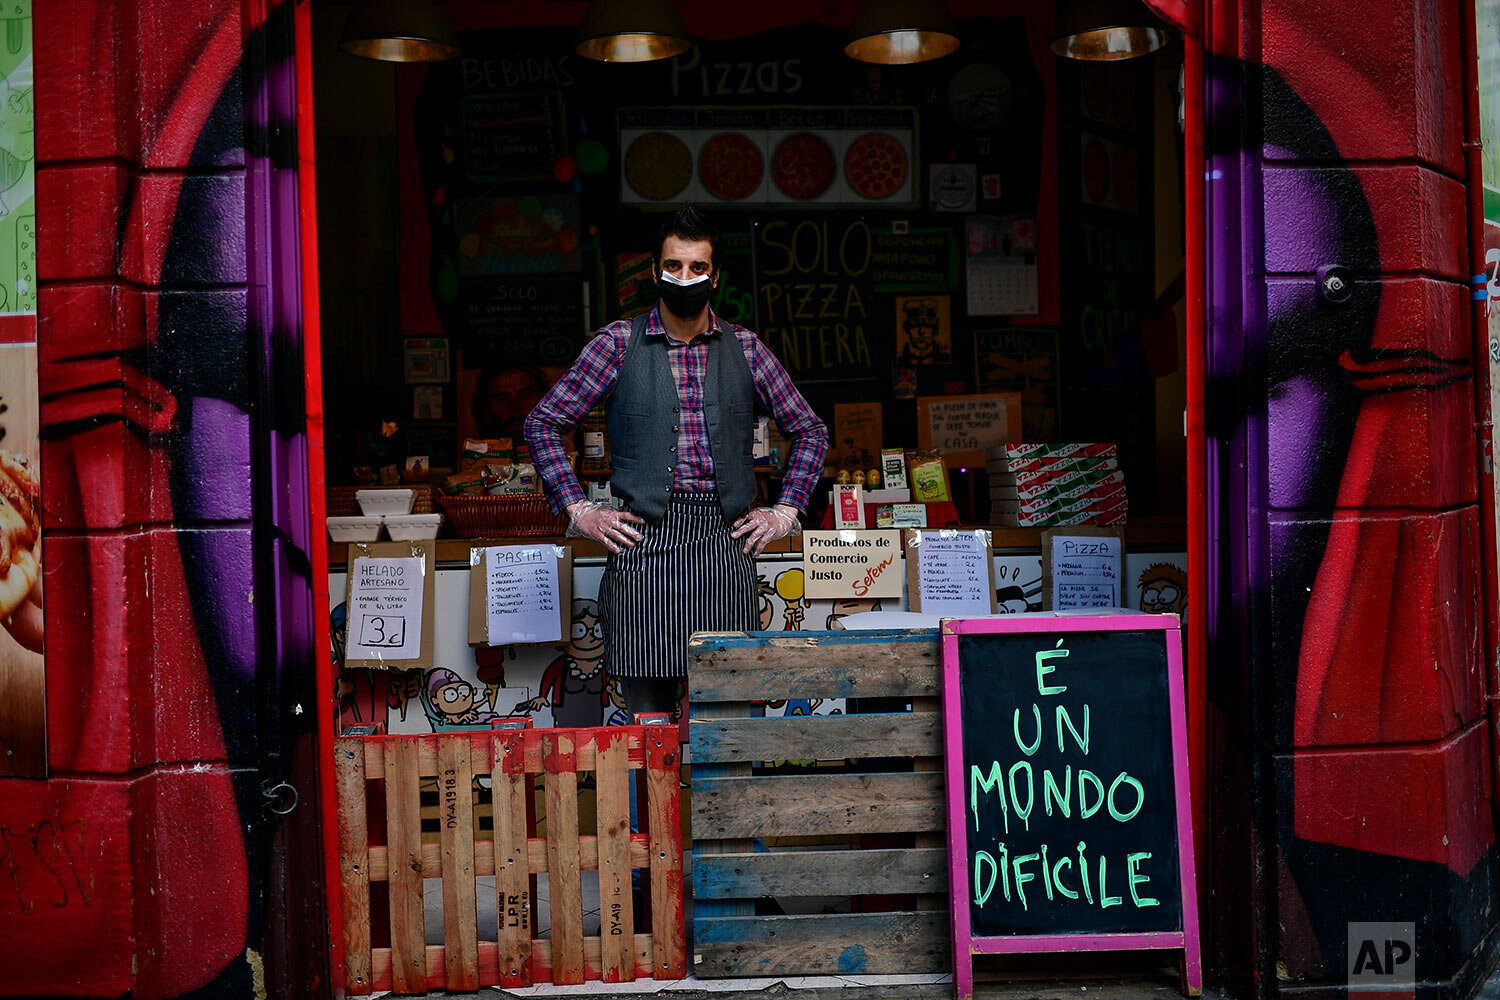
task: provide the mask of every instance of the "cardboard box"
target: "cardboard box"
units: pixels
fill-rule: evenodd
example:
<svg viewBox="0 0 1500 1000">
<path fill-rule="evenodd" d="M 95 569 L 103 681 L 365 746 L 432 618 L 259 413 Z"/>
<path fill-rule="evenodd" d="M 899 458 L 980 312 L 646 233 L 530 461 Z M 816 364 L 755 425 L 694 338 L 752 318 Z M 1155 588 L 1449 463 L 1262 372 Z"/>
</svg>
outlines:
<svg viewBox="0 0 1500 1000">
<path fill-rule="evenodd" d="M 1029 467 L 1027 463 L 1060 458 L 1115 457 L 1117 453 L 1116 446 L 1113 442 L 1097 443 L 1073 443 L 1035 444 L 1015 443 L 998 446 L 989 452 L 1005 457 L 1012 472 L 1024 467 Z"/>
<path fill-rule="evenodd" d="M 1045 481 L 1067 475 L 1106 472 L 1119 469 L 1117 459 L 1110 457 L 1092 457 L 1079 459 L 1040 460 L 1024 464 L 1030 466 L 1016 471 L 1010 469 L 1004 459 L 990 461 L 986 466 L 992 480 L 996 479 L 1018 482 Z"/>
<path fill-rule="evenodd" d="M 1024 527 L 1041 527 L 1084 524 L 1111 525 L 1121 525 L 1126 523 L 1126 512 L 1123 508 L 1117 511 L 1110 511 L 1101 513 L 1087 510 L 1073 513 L 1032 515 L 1028 514 L 1011 514 L 992 517 L 992 524 L 1003 526 Z"/>
<path fill-rule="evenodd" d="M 1000 499 L 992 500 L 991 513 L 1006 513 L 1019 512 L 1031 514 L 1065 513 L 1088 509 L 1101 510 L 1112 510 L 1126 506 L 1129 500 L 1123 489 L 1106 495 L 1082 497 L 1043 503 L 1033 503 L 1022 500 L 1008 500 Z"/>
<path fill-rule="evenodd" d="M 1083 478 L 1038 484 L 1008 485 L 1003 484 L 991 487 L 991 499 L 1017 499 L 1035 504 L 1081 497 L 1108 495 L 1125 489 L 1123 474 L 1117 471 L 1098 478 Z"/>
</svg>

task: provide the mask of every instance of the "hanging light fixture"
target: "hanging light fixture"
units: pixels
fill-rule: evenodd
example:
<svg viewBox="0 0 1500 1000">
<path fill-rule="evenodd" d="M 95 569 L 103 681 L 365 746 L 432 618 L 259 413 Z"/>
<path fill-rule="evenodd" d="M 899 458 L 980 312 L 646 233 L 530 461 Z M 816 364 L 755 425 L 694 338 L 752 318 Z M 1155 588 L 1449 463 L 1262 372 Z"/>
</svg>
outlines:
<svg viewBox="0 0 1500 1000">
<path fill-rule="evenodd" d="M 863 0 L 853 18 L 845 47 L 846 54 L 859 61 L 881 64 L 911 64 L 937 59 L 956 51 L 959 45 L 956 28 L 943 0 Z"/>
<path fill-rule="evenodd" d="M 582 56 L 604 62 L 645 62 L 668 58 L 689 50 L 693 45 L 672 0 L 593 0 L 584 15 L 575 49 Z"/>
<path fill-rule="evenodd" d="M 395 62 L 435 62 L 456 58 L 461 52 L 454 28 L 437 0 L 357 0 L 344 26 L 339 48 L 352 54 L 372 59 Z"/>
<path fill-rule="evenodd" d="M 1050 46 L 1057 56 L 1088 61 L 1115 61 L 1143 56 L 1165 45 L 1169 37 L 1166 28 L 1137 0 L 1064 0 L 1059 9 L 1056 38 Z"/>
</svg>

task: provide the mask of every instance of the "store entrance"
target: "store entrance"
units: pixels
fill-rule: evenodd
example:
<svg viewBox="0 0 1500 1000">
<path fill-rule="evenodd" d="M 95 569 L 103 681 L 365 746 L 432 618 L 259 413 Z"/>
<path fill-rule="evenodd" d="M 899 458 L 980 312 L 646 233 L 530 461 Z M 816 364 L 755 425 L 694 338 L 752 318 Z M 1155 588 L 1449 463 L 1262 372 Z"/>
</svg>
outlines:
<svg viewBox="0 0 1500 1000">
<path fill-rule="evenodd" d="M 953 3 L 962 41 L 958 53 L 914 66 L 874 66 L 842 55 L 854 4 L 808 13 L 783 4 L 742 11 L 683 11 L 697 46 L 676 58 L 641 64 L 598 63 L 576 54 L 577 24 L 551 22 L 553 11 L 449 3 L 462 54 L 449 61 L 405 66 L 352 56 L 339 48 L 351 6 L 316 0 L 302 29 L 312 77 L 300 103 L 305 152 L 316 164 L 315 241 L 308 239 L 309 328 L 320 329 L 321 355 L 310 359 L 310 414 L 321 418 L 324 481 L 311 484 L 327 558 L 315 554 L 333 653 L 325 688 L 339 709 L 325 727 L 327 748 L 419 736 L 416 852 L 442 853 L 448 792 L 437 755 L 463 733 L 478 755 L 466 763 L 474 842 L 493 852 L 506 822 L 548 875 L 546 780 L 537 778 L 536 805 L 507 814 L 493 782 L 499 734 L 535 755 L 549 732 L 619 726 L 639 767 L 645 741 L 606 654 L 600 590 L 608 553 L 597 541 L 564 537 L 568 520 L 548 504 L 524 422 L 600 328 L 654 308 L 657 228 L 678 205 L 696 203 L 723 233 L 712 315 L 756 334 L 828 429 L 827 459 L 806 504 L 804 530 L 981 532 L 989 612 L 1041 612 L 1071 599 L 1054 588 L 1043 533 L 1091 532 L 1117 545 L 1104 605 L 1184 617 L 1192 760 L 1202 761 L 1202 626 L 1201 577 L 1189 527 L 1203 512 L 1202 466 L 1190 471 L 1185 431 L 1196 362 L 1189 166 L 1202 152 L 1183 137 L 1182 38 L 1146 57 L 1106 64 L 1058 58 L 1051 49 L 1057 14 L 1049 5 Z M 784 637 L 849 630 L 870 614 L 903 615 L 921 606 L 903 559 L 882 585 L 837 592 L 803 534 L 775 542 L 754 561 L 756 626 Z M 527 606 L 548 639 L 495 642 L 495 610 L 475 567 L 492 577 L 499 550 L 544 554 L 546 607 Z M 803 887 L 766 894 L 766 912 L 807 916 L 946 908 L 937 894 L 842 895 L 812 872 Z M 651 839 L 643 772 L 622 792 L 578 763 L 577 830 L 586 839 L 626 800 L 638 838 Z M 600 410 L 586 414 L 568 445 L 570 464 L 588 498 L 610 502 L 615 443 Z M 367 631 L 372 606 L 352 568 L 361 560 L 418 578 L 399 639 Z M 757 428 L 753 466 L 759 504 L 783 500 L 798 444 L 770 419 Z M 764 702 L 764 715 L 817 720 L 914 706 L 793 694 Z M 496 859 L 476 898 L 479 940 L 501 948 L 507 910 Z M 351 949 L 393 947 L 397 885 L 377 878 L 366 905 L 376 940 L 355 937 Z M 936 850 L 934 828 L 842 836 L 817 847 Z M 428 880 L 427 932 L 405 928 L 429 950 L 444 944 L 442 879 Z M 765 760 L 763 773 L 816 777 L 849 761 Z M 393 778 L 391 755 L 368 751 L 349 786 Z M 524 879 L 537 928 L 553 926 L 546 879 Z M 664 722 L 687 747 L 692 700 L 684 684 Z M 585 905 L 577 916 L 584 940 L 608 937 L 605 908 Z M 679 832 L 692 886 L 692 789 L 684 789 Z M 603 879 L 598 846 L 582 840 L 586 889 Z M 650 925 L 650 867 L 627 893 Z M 327 830 L 347 829 L 331 784 L 324 805 Z M 806 848 L 797 837 L 770 837 L 753 850 Z M 906 770 L 938 767 L 914 753 Z M 391 988 L 381 977 L 348 987 Z"/>
</svg>

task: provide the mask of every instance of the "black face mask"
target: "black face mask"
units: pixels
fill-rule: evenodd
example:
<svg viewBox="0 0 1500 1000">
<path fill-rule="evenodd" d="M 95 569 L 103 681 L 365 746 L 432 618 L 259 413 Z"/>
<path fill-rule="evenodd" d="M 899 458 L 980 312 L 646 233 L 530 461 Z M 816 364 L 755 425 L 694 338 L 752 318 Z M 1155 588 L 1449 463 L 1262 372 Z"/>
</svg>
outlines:
<svg viewBox="0 0 1500 1000">
<path fill-rule="evenodd" d="M 657 282 L 658 291 L 661 303 L 676 316 L 683 319 L 693 319 L 700 315 L 712 297 L 714 289 L 709 275 L 702 275 L 685 282 L 666 272 L 662 272 Z"/>
</svg>

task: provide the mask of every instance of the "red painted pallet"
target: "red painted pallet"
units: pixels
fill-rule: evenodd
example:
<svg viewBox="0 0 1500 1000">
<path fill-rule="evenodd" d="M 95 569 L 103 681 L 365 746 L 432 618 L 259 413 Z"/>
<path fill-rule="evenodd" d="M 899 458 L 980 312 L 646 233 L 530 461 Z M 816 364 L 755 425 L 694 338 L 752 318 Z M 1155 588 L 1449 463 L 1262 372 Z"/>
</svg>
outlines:
<svg viewBox="0 0 1500 1000">
<path fill-rule="evenodd" d="M 521 987 L 539 983 L 627 982 L 638 978 L 679 979 L 685 976 L 678 736 L 674 727 L 638 725 L 581 729 L 530 729 L 403 736 L 351 736 L 335 740 L 346 989 L 352 994 L 474 990 L 481 986 Z M 423 878 L 442 879 L 443 944 L 427 945 L 424 929 Z M 419 787 L 423 778 L 438 779 L 441 835 L 438 843 L 422 843 Z M 479 940 L 477 925 L 477 879 L 494 876 L 498 925 L 495 940 Z M 584 936 L 581 884 L 583 871 L 599 872 L 602 934 Z M 580 773 L 591 773 L 596 784 L 597 832 L 580 833 L 577 805 Z M 546 872 L 549 879 L 550 939 L 538 937 L 531 876 Z M 475 813 L 476 779 L 490 782 L 494 816 L 491 839 L 480 839 Z M 641 868 L 650 914 L 649 933 L 635 933 L 631 870 Z M 646 795 L 638 834 L 630 831 L 628 773 L 639 770 Z M 540 775 L 544 808 L 529 826 L 527 810 Z"/>
</svg>

